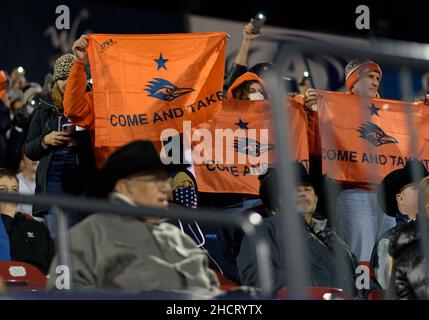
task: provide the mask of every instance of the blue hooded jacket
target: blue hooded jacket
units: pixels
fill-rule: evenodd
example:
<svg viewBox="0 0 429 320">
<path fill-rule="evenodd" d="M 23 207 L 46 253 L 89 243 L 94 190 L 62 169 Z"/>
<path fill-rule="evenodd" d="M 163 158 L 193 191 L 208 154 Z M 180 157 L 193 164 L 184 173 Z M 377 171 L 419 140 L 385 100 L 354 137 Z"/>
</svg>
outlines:
<svg viewBox="0 0 429 320">
<path fill-rule="evenodd" d="M 10 252 L 9 239 L 8 234 L 7 234 L 3 224 L 3 221 L 0 217 L 0 261 L 7 261 L 11 259 L 10 256 Z"/>
</svg>

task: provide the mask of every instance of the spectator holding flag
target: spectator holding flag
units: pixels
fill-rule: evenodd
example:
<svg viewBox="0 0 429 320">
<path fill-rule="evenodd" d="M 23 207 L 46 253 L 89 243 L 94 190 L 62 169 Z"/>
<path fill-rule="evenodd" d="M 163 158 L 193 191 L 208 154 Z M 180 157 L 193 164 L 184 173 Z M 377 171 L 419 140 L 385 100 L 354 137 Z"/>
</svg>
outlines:
<svg viewBox="0 0 429 320">
<path fill-rule="evenodd" d="M 388 230 L 394 227 L 396 223 L 394 218 L 383 214 L 378 206 L 377 198 L 377 194 L 375 190 L 376 186 L 360 183 L 343 183 L 341 192 L 338 197 L 336 212 L 338 221 L 338 233 L 343 238 L 360 261 L 369 261 L 375 243 L 378 237 Z M 382 76 L 382 70 L 378 64 L 368 59 L 354 59 L 346 66 L 345 71 L 347 93 L 360 96 L 367 98 L 376 98 L 380 97 L 378 92 Z M 315 89 L 311 88 L 305 92 L 304 103 L 306 108 L 317 111 L 318 94 Z M 317 130 L 313 129 L 313 134 L 309 137 L 310 143 L 319 139 Z M 321 153 L 320 140 L 315 150 L 310 150 L 310 153 Z M 311 122 L 317 127 L 317 121 Z"/>
<path fill-rule="evenodd" d="M 94 101 L 92 92 L 87 92 L 87 85 L 85 69 L 85 65 L 87 62 L 87 54 L 88 38 L 83 34 L 79 39 L 75 41 L 72 48 L 74 56 L 74 59 L 71 63 L 70 74 L 68 80 L 68 85 L 65 90 L 64 95 L 64 114 L 75 124 L 89 131 L 91 135 L 92 141 L 94 141 L 95 120 L 94 107 Z M 100 167 L 115 148 L 103 147 L 95 147 L 94 152 L 95 160 L 98 167 Z"/>
<path fill-rule="evenodd" d="M 238 229 L 227 227 L 213 227 L 204 229 L 209 230 L 212 236 L 207 242 L 208 251 L 219 264 L 215 266 L 226 278 L 237 283 L 241 283 L 236 264 L 236 259 L 240 246 L 242 235 Z M 239 193 L 231 193 L 219 192 L 215 193 L 209 192 L 199 192 L 200 206 L 214 208 L 236 214 L 240 214 L 247 209 L 252 208 L 261 204 L 258 195 L 245 193 L 242 189 Z M 260 101 L 269 99 L 268 89 L 263 79 L 251 72 L 247 72 L 237 78 L 227 91 L 227 100 L 234 100 Z M 243 108 L 252 108 L 251 102 Z"/>
<path fill-rule="evenodd" d="M 85 131 L 76 131 L 76 127 L 64 113 L 63 104 L 63 95 L 68 82 L 68 78 L 74 58 L 73 54 L 64 54 L 56 60 L 54 68 L 54 78 L 55 83 L 51 93 L 40 98 L 30 125 L 24 148 L 26 156 L 33 161 L 39 161 L 36 177 L 36 194 L 43 193 L 62 195 L 67 194 L 81 195 L 85 189 L 85 184 L 92 169 L 92 149 L 88 147 L 90 143 Z M 34 205 L 32 214 L 37 217 L 43 217 L 53 237 L 57 238 L 55 223 L 53 215 L 47 206 Z M 69 225 L 76 223 L 78 219 L 73 215 L 69 215 Z"/>
<path fill-rule="evenodd" d="M 256 101 L 269 99 L 268 87 L 266 85 L 263 79 L 251 72 L 246 72 L 235 80 L 229 88 L 227 92 L 227 99 L 248 100 Z"/>
<path fill-rule="evenodd" d="M 243 31 L 243 39 L 233 64 L 229 72 L 225 76 L 224 86 L 224 90 L 228 90 L 237 79 L 241 76 L 247 72 L 253 73 L 264 79 L 264 77 L 268 71 L 275 66 L 271 63 L 265 62 L 259 63 L 255 65 L 249 69 L 247 63 L 248 65 L 248 58 L 250 50 L 252 44 L 261 34 L 260 30 L 256 33 L 252 33 L 253 27 L 253 23 L 254 19 L 252 18 L 249 23 L 247 23 Z"/>
</svg>

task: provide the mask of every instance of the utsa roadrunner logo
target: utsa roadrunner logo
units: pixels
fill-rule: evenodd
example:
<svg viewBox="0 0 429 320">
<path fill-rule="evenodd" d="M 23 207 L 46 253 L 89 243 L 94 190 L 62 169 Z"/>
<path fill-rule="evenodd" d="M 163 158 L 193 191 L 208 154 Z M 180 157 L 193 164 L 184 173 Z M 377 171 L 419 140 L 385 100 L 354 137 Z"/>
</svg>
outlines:
<svg viewBox="0 0 429 320">
<path fill-rule="evenodd" d="M 399 143 L 395 138 L 386 134 L 383 130 L 383 129 L 376 125 L 370 122 L 364 122 L 357 130 L 360 134 L 359 138 L 360 137 L 367 140 L 375 146 L 379 147 L 378 146 L 391 143 Z"/>
<path fill-rule="evenodd" d="M 176 86 L 172 83 L 164 79 L 160 78 L 155 78 L 147 84 L 144 90 L 148 92 L 148 96 L 156 98 L 165 101 L 172 101 L 184 95 L 196 90 L 192 88 L 180 88 Z"/>
<path fill-rule="evenodd" d="M 275 145 L 273 144 L 269 144 L 261 145 L 261 143 L 257 140 L 246 137 L 239 137 L 234 139 L 234 148 L 236 152 L 243 153 L 254 157 L 258 157 L 262 154 L 271 150 L 275 149 Z"/>
</svg>

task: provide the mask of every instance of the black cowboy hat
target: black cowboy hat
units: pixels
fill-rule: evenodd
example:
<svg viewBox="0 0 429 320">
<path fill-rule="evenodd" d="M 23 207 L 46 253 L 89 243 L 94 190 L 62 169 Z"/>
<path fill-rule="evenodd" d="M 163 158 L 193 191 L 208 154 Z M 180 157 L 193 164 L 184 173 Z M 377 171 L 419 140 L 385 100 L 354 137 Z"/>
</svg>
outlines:
<svg viewBox="0 0 429 320">
<path fill-rule="evenodd" d="M 168 174 L 190 166 L 183 164 L 170 164 L 166 165 L 162 162 L 158 151 L 153 143 L 149 141 L 143 141 L 141 140 L 132 142 L 120 148 L 110 155 L 110 156 L 103 167 L 94 177 L 89 184 L 87 191 L 87 195 L 91 197 L 98 197 L 105 198 L 114 188 L 117 181 L 131 175 L 142 171 L 164 169 Z"/>
<path fill-rule="evenodd" d="M 259 192 L 260 198 L 264 204 L 271 210 L 272 210 L 279 206 L 278 200 L 279 196 L 278 187 L 278 175 L 276 166 L 270 166 L 267 170 L 265 174 L 259 176 L 260 184 Z M 292 168 L 293 172 L 295 172 L 297 180 L 297 185 L 310 185 L 314 188 L 315 192 L 318 197 L 322 196 L 325 185 L 323 184 L 327 183 L 326 176 L 318 174 L 309 174 L 306 168 L 301 163 L 297 162 L 292 162 Z"/>
<path fill-rule="evenodd" d="M 395 170 L 391 172 L 385 177 L 381 183 L 377 193 L 377 197 L 379 206 L 383 212 L 390 216 L 395 217 L 399 210 L 397 204 L 396 196 L 402 188 L 411 183 L 414 182 L 412 174 L 412 167 L 414 166 L 417 171 L 417 177 L 421 178 L 429 175 L 429 174 L 422 162 L 415 160 L 409 160 L 406 164 L 402 169 Z"/>
</svg>

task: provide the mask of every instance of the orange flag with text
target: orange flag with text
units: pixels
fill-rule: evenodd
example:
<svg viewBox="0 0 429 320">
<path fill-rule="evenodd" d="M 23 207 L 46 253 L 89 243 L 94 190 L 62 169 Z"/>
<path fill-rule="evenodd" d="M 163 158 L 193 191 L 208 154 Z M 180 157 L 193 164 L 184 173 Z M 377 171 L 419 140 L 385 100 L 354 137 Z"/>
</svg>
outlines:
<svg viewBox="0 0 429 320">
<path fill-rule="evenodd" d="M 421 103 L 406 103 L 402 101 L 381 99 L 370 99 L 343 93 L 321 91 L 318 98 L 319 128 L 322 144 L 322 156 L 323 170 L 334 180 L 357 183 L 379 183 L 391 171 L 402 168 L 410 158 L 416 158 L 422 161 L 427 169 L 429 160 L 429 107 Z M 409 121 L 411 119 L 414 133 L 410 130 Z M 415 146 L 414 151 L 411 140 Z"/>
<path fill-rule="evenodd" d="M 121 146 L 133 140 L 142 139 L 159 140 L 161 132 L 165 129 L 174 129 L 181 133 L 183 129 L 183 121 L 191 121 L 195 125 L 205 122 L 221 109 L 222 89 L 225 61 L 226 34 L 222 32 L 199 34 L 160 34 L 148 35 L 90 34 L 88 52 L 93 86 L 95 121 L 95 146 Z"/>
<path fill-rule="evenodd" d="M 269 101 L 227 100 L 223 103 L 222 111 L 206 124 L 201 125 L 193 131 L 192 156 L 194 164 L 195 175 L 200 192 L 221 193 L 259 194 L 259 185 L 258 176 L 265 171 L 268 165 L 275 162 L 278 145 L 274 140 L 274 133 L 272 127 L 272 111 Z M 290 142 L 292 146 L 293 154 L 289 154 L 290 159 L 301 161 L 307 168 L 309 163 L 306 118 L 306 114 L 301 104 L 290 98 L 286 98 L 289 103 L 288 107 L 285 107 L 289 117 L 289 132 Z"/>
</svg>

